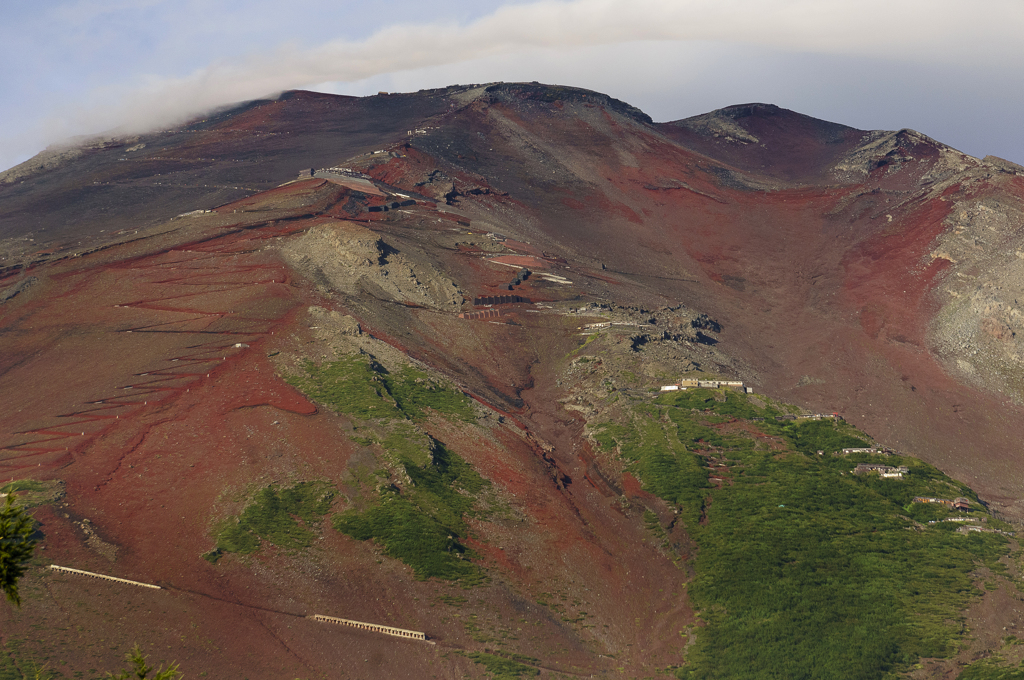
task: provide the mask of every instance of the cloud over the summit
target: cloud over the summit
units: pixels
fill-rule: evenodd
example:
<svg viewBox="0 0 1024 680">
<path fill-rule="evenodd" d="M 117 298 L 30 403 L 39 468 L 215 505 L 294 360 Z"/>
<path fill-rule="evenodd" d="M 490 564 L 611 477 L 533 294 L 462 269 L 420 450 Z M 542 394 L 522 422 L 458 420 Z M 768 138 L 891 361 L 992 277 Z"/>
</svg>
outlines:
<svg viewBox="0 0 1024 680">
<path fill-rule="evenodd" d="M 42 111 L 36 118 L 37 131 L 49 139 L 119 127 L 137 131 L 170 124 L 224 104 L 325 83 L 353 83 L 384 75 L 483 60 L 508 59 L 540 50 L 566 51 L 639 42 L 704 43 L 760 48 L 793 54 L 828 55 L 852 59 L 886 59 L 943 68 L 1022 71 L 1024 55 L 1015 45 L 1024 31 L 1024 4 L 1016 0 L 976 0 L 973 4 L 946 0 L 828 0 L 545 0 L 499 6 L 488 14 L 463 22 L 443 18 L 385 25 L 366 23 L 365 35 L 309 44 L 296 34 L 286 34 L 271 42 L 264 39 L 187 70 L 187 75 L 161 75 L 152 61 L 146 61 L 139 73 L 128 63 L 122 76 L 97 81 L 91 92 L 59 110 Z M 65 7 L 70 16 L 89 17 L 111 10 L 86 0 Z M 121 4 L 142 11 L 166 4 L 160 0 L 125 0 Z M 644 77 L 644 64 L 636 64 L 638 78 Z M 201 0 L 190 0 L 189 5 L 209 5 Z M 202 34 L 213 36 L 210 26 Z"/>
</svg>

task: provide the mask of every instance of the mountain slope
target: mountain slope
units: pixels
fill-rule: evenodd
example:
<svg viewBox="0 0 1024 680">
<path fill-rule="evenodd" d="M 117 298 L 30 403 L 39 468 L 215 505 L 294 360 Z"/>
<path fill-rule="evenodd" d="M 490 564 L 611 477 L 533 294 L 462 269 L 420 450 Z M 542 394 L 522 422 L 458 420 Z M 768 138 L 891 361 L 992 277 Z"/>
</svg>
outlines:
<svg viewBox="0 0 1024 680">
<path fill-rule="evenodd" d="M 270 677 L 328 675 L 341 666 L 354 677 L 421 677 L 426 666 L 444 678 L 493 672 L 505 662 L 527 672 L 643 677 L 722 654 L 714 608 L 715 532 L 737 520 L 733 479 L 807 471 L 852 495 L 843 501 L 889 532 L 931 531 L 910 498 L 916 493 L 972 493 L 1003 518 L 1020 521 L 1023 478 L 1017 460 L 1022 398 L 1017 342 L 1022 176 L 1011 163 L 973 159 L 913 131 L 865 132 L 757 103 L 659 125 L 635 108 L 596 92 L 532 84 L 494 84 L 358 99 L 299 92 L 236 107 L 184 127 L 127 140 L 94 141 L 52 161 L 36 162 L 0 181 L 0 468 L 6 477 L 61 484 L 63 496 L 39 506 L 45 561 L 165 586 L 165 591 L 136 591 L 38 570 L 26 582 L 26 609 L 3 613 L 4 646 L 67 660 L 72 670 L 109 667 L 136 638 L 194 670 Z M 847 479 L 847 457 L 822 462 L 802 443 L 805 429 L 755 420 L 785 413 L 780 401 L 843 416 L 873 439 L 924 461 L 915 472 L 940 486 L 871 487 Z M 934 673 L 953 673 L 975 655 L 1001 648 L 939 623 L 930 643 L 898 633 L 896 647 L 863 643 L 894 669 L 962 642 L 962 656 L 935 662 Z M 686 374 L 740 379 L 758 392 L 742 410 L 725 390 L 685 407 L 650 393 Z M 955 570 L 935 597 L 1005 563 L 1006 541 L 989 532 L 954 554 Z M 314 613 L 425 632 L 434 645 L 317 623 Z M 966 616 L 959 595 L 941 602 L 940 622 Z M 1018 617 L 1006 608 L 985 625 L 1013 626 Z M 857 495 L 895 490 L 875 507 Z M 34 625 L 53 631 L 23 645 Z"/>
</svg>

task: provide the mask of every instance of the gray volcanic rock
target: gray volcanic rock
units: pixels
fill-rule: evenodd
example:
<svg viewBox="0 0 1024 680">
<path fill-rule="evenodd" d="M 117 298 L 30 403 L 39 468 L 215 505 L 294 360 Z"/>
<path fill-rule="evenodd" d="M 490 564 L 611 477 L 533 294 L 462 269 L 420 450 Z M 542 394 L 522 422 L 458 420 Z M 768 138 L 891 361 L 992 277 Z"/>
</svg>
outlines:
<svg viewBox="0 0 1024 680">
<path fill-rule="evenodd" d="M 333 222 L 315 227 L 288 245 L 283 251 L 290 264 L 299 270 L 309 273 L 313 279 L 326 283 L 330 289 L 352 295 L 365 291 L 385 300 L 396 300 L 446 311 L 459 310 L 464 300 L 457 286 L 420 254 L 406 254 L 397 250 L 374 232 L 351 222 Z"/>
</svg>

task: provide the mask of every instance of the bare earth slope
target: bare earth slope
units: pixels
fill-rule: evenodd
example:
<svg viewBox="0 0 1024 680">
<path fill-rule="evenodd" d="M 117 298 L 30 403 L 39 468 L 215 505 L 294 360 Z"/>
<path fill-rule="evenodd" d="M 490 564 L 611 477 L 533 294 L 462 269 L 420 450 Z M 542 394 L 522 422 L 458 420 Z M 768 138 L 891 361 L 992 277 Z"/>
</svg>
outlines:
<svg viewBox="0 0 1024 680">
<path fill-rule="evenodd" d="M 1024 469 L 1019 464 L 1024 382 L 1018 300 L 1024 299 L 1024 170 L 997 159 L 975 160 L 913 131 L 864 132 L 757 103 L 670 123 L 654 124 L 641 111 L 599 93 L 531 84 L 496 84 L 358 99 L 294 92 L 134 140 L 98 140 L 0 179 L 0 479 L 61 480 L 65 496 L 35 511 L 45 539 L 19 611 L 0 609 L 0 643 L 51 659 L 54 671 L 101 674 L 137 639 L 156 656 L 227 677 L 482 677 L 484 667 L 462 652 L 514 656 L 544 675 L 644 677 L 681 663 L 692 614 L 685 592 L 689 538 L 672 511 L 583 435 L 591 413 L 573 394 L 585 325 L 612 319 L 629 326 L 601 337 L 622 382 L 601 385 L 603 398 L 616 389 L 648 390 L 694 369 L 742 380 L 763 394 L 816 411 L 837 411 L 877 440 L 911 453 L 970 484 L 991 507 L 1016 522 L 1024 519 Z M 453 453 L 491 484 L 455 522 L 487 581 L 470 589 L 417 572 L 381 548 L 314 521 L 311 547 L 296 550 L 265 542 L 259 552 L 218 553 L 218 539 L 262 490 L 318 480 L 335 486 L 331 512 L 364 511 L 371 497 L 405 491 L 412 482 L 383 442 L 397 430 L 424 444 L 429 465 Z M 351 356 L 371 367 L 380 409 L 402 408 L 395 376 L 468 395 L 472 415 L 370 416 L 313 397 L 300 378 Z M 433 645 L 310 621 L 316 613 L 426 632 Z M 46 572 L 50 562 L 164 586 L 158 592 Z M 696 334 L 691 320 L 709 313 L 722 327 Z M 668 528 L 667 538 L 652 534 L 651 516 Z M 301 169 L 336 169 L 297 180 Z M 480 297 L 519 296 L 493 305 Z"/>
</svg>

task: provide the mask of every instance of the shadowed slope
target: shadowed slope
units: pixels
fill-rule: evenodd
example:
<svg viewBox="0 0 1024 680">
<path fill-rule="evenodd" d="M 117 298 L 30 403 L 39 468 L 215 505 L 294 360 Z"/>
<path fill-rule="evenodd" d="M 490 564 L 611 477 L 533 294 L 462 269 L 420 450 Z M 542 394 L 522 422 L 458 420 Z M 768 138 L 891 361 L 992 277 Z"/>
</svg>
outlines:
<svg viewBox="0 0 1024 680">
<path fill-rule="evenodd" d="M 825 175 L 840 158 L 869 134 L 846 126 L 813 118 L 772 105 L 756 103 L 726 107 L 710 113 L 659 125 L 658 129 L 683 146 L 751 173 L 786 182 L 820 183 L 828 179 Z"/>
</svg>

